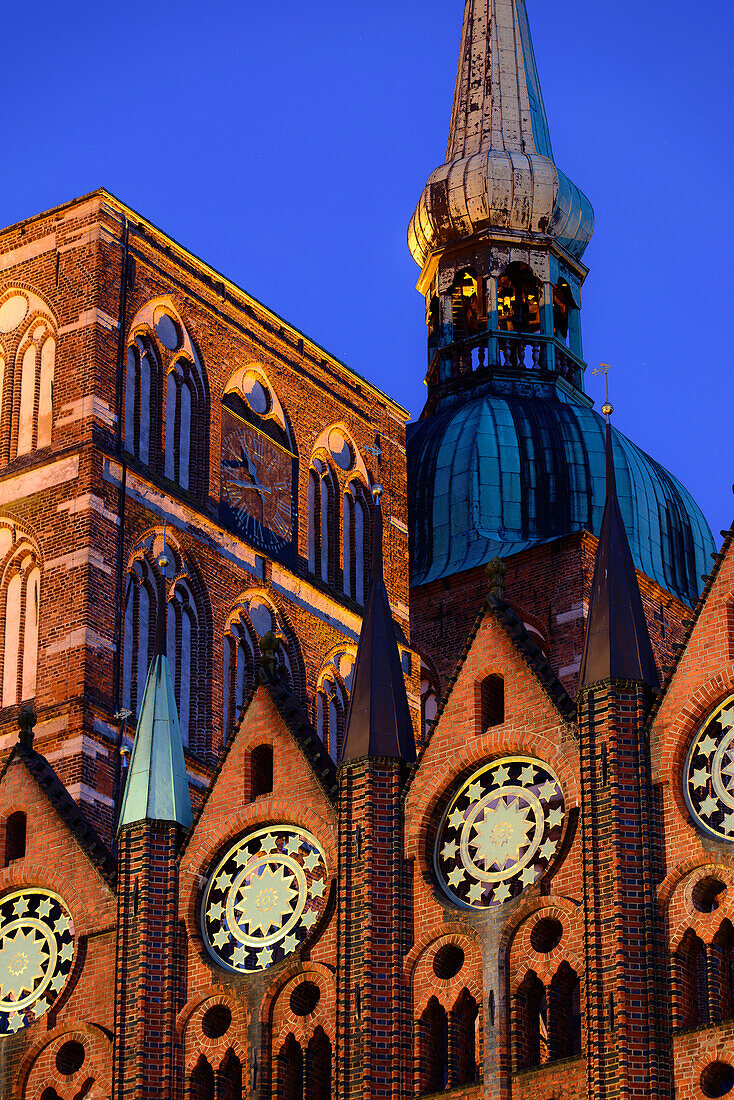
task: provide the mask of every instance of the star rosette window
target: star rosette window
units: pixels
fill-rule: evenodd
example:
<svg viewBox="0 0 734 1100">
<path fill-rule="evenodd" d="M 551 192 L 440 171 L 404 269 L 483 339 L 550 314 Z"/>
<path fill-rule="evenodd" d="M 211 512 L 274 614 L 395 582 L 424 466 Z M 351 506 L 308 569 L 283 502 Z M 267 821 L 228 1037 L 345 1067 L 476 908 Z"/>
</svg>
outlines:
<svg viewBox="0 0 734 1100">
<path fill-rule="evenodd" d="M 694 738 L 689 751 L 685 768 L 684 793 L 689 810 L 698 826 L 719 840 L 734 841 L 734 696 L 729 696 L 707 720 Z"/>
<path fill-rule="evenodd" d="M 562 834 L 565 810 L 562 788 L 556 776 L 546 764 L 524 757 L 512 757 L 497 760 L 475 772 L 460 788 L 448 805 L 438 829 L 434 853 L 434 865 L 440 885 L 453 902 L 462 907 L 480 910 L 500 905 L 518 895 L 542 876 L 555 857 Z"/>
<path fill-rule="evenodd" d="M 46 1013 L 63 989 L 72 967 L 74 952 L 74 926 L 66 906 L 58 896 L 45 890 L 24 889 L 0 897 L 0 1036 L 18 1032 Z"/>
<path fill-rule="evenodd" d="M 291 954 L 304 942 L 322 915 L 328 897 L 328 882 L 324 854 L 313 835 L 289 825 L 276 825 L 260 829 L 241 838 L 223 857 L 209 878 L 202 904 L 202 930 L 207 949 L 218 965 L 237 974 L 264 970 Z"/>
</svg>

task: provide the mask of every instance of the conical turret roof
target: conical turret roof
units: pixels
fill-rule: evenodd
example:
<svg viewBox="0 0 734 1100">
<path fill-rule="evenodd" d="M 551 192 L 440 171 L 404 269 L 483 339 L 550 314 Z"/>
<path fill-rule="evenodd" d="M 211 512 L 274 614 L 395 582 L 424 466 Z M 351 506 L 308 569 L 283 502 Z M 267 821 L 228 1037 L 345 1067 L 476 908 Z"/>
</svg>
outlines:
<svg viewBox="0 0 734 1100">
<path fill-rule="evenodd" d="M 174 689 L 166 649 L 166 617 L 167 607 L 164 588 L 160 585 L 155 650 L 148 672 L 140 708 L 128 775 L 117 830 L 141 821 L 175 822 L 188 829 L 193 821 L 189 787 Z"/>
<path fill-rule="evenodd" d="M 659 681 L 635 569 L 616 493 L 616 481 L 612 450 L 611 425 L 606 425 L 607 497 L 599 539 L 579 683 L 580 688 L 599 681 L 616 680 L 631 680 L 643 682 L 654 688 L 658 687 Z"/>
<path fill-rule="evenodd" d="M 412 762 L 416 759 L 415 737 L 409 709 L 394 625 L 383 575 L 382 534 L 382 511 L 378 498 L 375 510 L 372 575 L 359 642 L 344 743 L 340 759 L 341 763 L 369 757 L 387 757 Z"/>
</svg>

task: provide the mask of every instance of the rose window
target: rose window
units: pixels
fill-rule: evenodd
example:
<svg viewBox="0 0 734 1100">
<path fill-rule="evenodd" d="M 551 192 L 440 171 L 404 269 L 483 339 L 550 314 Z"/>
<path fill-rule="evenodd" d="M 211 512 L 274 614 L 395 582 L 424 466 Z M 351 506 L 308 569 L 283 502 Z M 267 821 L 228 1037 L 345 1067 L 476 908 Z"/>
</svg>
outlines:
<svg viewBox="0 0 734 1100">
<path fill-rule="evenodd" d="M 23 889 L 0 898 L 0 1035 L 16 1033 L 46 1013 L 64 987 L 71 969 L 74 953 L 74 926 L 65 905 L 56 895 L 43 890 Z"/>
<path fill-rule="evenodd" d="M 240 839 L 221 860 L 208 881 L 202 905 L 202 929 L 207 949 L 218 964 L 228 970 L 240 973 L 266 969 L 297 949 L 317 923 L 326 905 L 328 884 L 324 853 L 312 835 L 287 824 L 260 829 Z"/>
<path fill-rule="evenodd" d="M 730 841 L 734 840 L 734 696 L 731 696 L 712 714 L 693 740 L 686 764 L 684 790 L 689 809 L 697 824 L 707 832 L 718 838 Z"/>
<path fill-rule="evenodd" d="M 452 901 L 464 907 L 483 909 L 499 905 L 518 895 L 542 876 L 555 856 L 561 836 L 564 818 L 564 800 L 559 780 L 546 765 L 528 758 L 513 757 L 497 760 L 474 773 L 464 784 L 449 804 L 440 824 L 435 845 L 434 860 L 439 882 Z"/>
</svg>

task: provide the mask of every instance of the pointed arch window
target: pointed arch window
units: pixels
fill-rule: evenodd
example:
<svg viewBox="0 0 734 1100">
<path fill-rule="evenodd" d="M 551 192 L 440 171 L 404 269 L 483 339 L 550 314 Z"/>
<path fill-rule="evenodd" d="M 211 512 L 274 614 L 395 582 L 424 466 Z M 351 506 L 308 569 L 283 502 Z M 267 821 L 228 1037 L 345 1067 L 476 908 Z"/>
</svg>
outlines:
<svg viewBox="0 0 734 1100">
<path fill-rule="evenodd" d="M 734 928 L 727 918 L 722 924 L 710 947 L 709 972 L 709 983 L 711 991 L 712 1013 L 711 1011 L 712 1022 L 717 1023 L 734 1018 Z"/>
<path fill-rule="evenodd" d="M 280 1050 L 277 1060 L 277 1094 L 278 1100 L 304 1100 L 303 1077 L 303 1051 L 295 1037 L 291 1034 L 287 1038 Z"/>
<path fill-rule="evenodd" d="M 193 431 L 197 409 L 197 386 L 192 364 L 185 359 L 177 359 L 168 371 L 166 382 L 165 461 L 165 476 L 178 483 L 186 491 L 193 486 L 195 465 L 197 458 L 196 435 Z"/>
<path fill-rule="evenodd" d="M 228 1051 L 216 1075 L 216 1100 L 242 1100 L 243 1092 L 243 1074 L 241 1061 L 232 1051 Z"/>
<path fill-rule="evenodd" d="M 27 545 L 21 545 L 5 568 L 0 594 L 0 622 L 2 626 L 2 706 L 9 706 L 34 698 L 36 693 L 41 575 L 35 550 Z"/>
<path fill-rule="evenodd" d="M 318 735 L 334 761 L 338 759 L 344 735 L 349 702 L 349 696 L 346 688 L 335 675 L 322 677 L 317 691 L 316 710 L 316 723 Z"/>
<path fill-rule="evenodd" d="M 563 961 L 551 983 L 550 990 L 549 1023 L 550 1035 L 550 1055 L 553 1060 L 580 1055 L 582 1047 L 581 1026 L 580 978 L 567 962 Z"/>
<path fill-rule="evenodd" d="M 452 1087 L 476 1082 L 478 1076 L 476 1031 L 479 1015 L 478 1001 L 464 988 L 450 1013 L 450 1039 L 452 1071 L 451 1076 Z"/>
<path fill-rule="evenodd" d="M 158 402 L 159 372 L 157 360 L 151 342 L 139 335 L 128 348 L 126 366 L 125 409 L 125 433 L 124 438 L 125 450 L 145 464 L 153 464 L 155 456 L 156 431 Z"/>
<path fill-rule="evenodd" d="M 364 604 L 369 574 L 369 556 L 371 541 L 371 512 L 368 502 L 367 491 L 361 481 L 352 480 L 347 486 L 344 495 L 343 520 L 343 590 L 346 595 L 355 599 L 358 604 Z"/>
<path fill-rule="evenodd" d="M 306 1055 L 307 1100 L 331 1100 L 332 1066 L 332 1049 L 331 1042 L 322 1028 L 318 1026 L 308 1044 Z"/>
<path fill-rule="evenodd" d="M 189 1078 L 187 1094 L 187 1100 L 215 1100 L 215 1083 L 213 1070 L 205 1056 L 201 1055 Z"/>
<path fill-rule="evenodd" d="M 20 387 L 17 412 L 16 447 L 17 456 L 51 445 L 52 432 L 53 389 L 56 345 L 54 332 L 49 322 L 39 317 L 30 327 L 18 350 Z"/>
<path fill-rule="evenodd" d="M 255 657 L 255 645 L 249 628 L 246 623 L 244 609 L 240 609 L 230 620 L 224 638 L 224 669 L 223 690 L 224 740 L 226 741 L 232 733 L 241 715 L 244 702 L 254 682 L 256 666 Z"/>
<path fill-rule="evenodd" d="M 435 997 L 432 996 L 418 1023 L 419 1091 L 424 1094 L 442 1091 L 448 1087 L 449 1079 L 449 1033 L 447 1013 Z"/>
<path fill-rule="evenodd" d="M 157 611 L 157 579 L 147 560 L 136 560 L 128 574 L 125 607 L 123 660 L 123 707 L 137 714 L 143 691 L 152 654 L 152 647 Z"/>
<path fill-rule="evenodd" d="M 674 958 L 676 985 L 674 992 L 674 1021 L 676 1026 L 682 1029 L 694 1028 L 709 1022 L 709 1000 L 707 951 L 703 942 L 690 928 L 684 936 Z"/>
<path fill-rule="evenodd" d="M 315 457 L 309 472 L 309 567 L 312 573 L 324 582 L 329 583 L 334 570 L 335 556 L 335 543 L 334 532 L 337 519 L 336 506 L 335 478 L 327 463 Z"/>
<path fill-rule="evenodd" d="M 546 1063 L 549 1059 L 547 1016 L 547 1001 L 545 987 L 534 971 L 530 971 L 519 987 L 515 996 L 515 1069 L 532 1068 Z"/>
<path fill-rule="evenodd" d="M 200 666 L 200 623 L 198 613 L 190 587 L 185 581 L 178 581 L 168 599 L 167 614 L 167 635 L 168 657 L 179 714 L 179 720 L 183 742 L 187 746 L 194 742 L 197 725 L 197 694 L 195 687 L 198 681 Z"/>
</svg>

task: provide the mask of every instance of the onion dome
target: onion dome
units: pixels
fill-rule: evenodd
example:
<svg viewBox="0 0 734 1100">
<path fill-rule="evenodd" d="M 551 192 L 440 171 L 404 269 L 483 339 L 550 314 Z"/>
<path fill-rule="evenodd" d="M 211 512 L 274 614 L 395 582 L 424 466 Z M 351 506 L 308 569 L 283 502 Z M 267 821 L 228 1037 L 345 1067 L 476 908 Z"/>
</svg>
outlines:
<svg viewBox="0 0 734 1100">
<path fill-rule="evenodd" d="M 409 427 L 408 476 L 411 531 L 412 585 L 425 584 L 583 529 L 599 535 L 605 503 L 605 419 L 585 405 L 566 403 L 556 397 L 493 392 L 490 387 L 461 403 L 455 403 Z M 695 603 L 715 545 L 704 516 L 689 493 L 674 476 L 617 430 L 611 429 L 618 504 L 636 567 L 687 604 Z"/>
<path fill-rule="evenodd" d="M 594 219 L 590 201 L 555 165 L 524 0 L 466 0 L 460 55 L 446 160 L 429 178 L 407 231 L 409 247 L 416 262 L 423 267 L 430 253 L 492 229 L 553 237 L 574 259 L 580 259 L 592 235 Z"/>
</svg>

